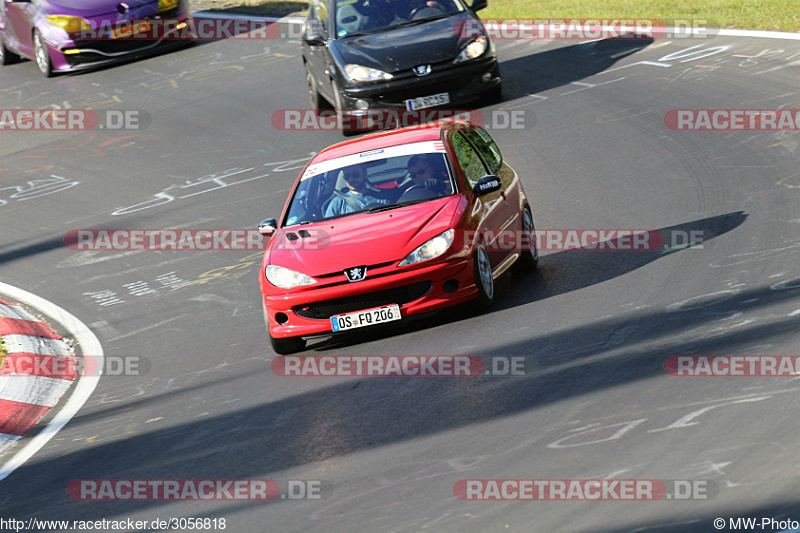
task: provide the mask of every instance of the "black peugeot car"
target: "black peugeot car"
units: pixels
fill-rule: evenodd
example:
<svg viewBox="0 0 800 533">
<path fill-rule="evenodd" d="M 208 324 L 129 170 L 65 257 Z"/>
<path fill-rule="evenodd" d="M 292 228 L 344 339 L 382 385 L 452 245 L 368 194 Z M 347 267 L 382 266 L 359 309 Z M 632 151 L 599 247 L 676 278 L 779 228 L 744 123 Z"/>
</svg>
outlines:
<svg viewBox="0 0 800 533">
<path fill-rule="evenodd" d="M 495 50 L 475 12 L 487 6 L 487 0 L 474 0 L 468 5 L 465 0 L 311 0 L 309 14 L 302 39 L 302 52 L 312 109 L 335 108 L 348 115 L 360 116 L 370 109 L 406 110 L 413 111 L 435 107 L 452 109 L 482 97 L 495 101 L 501 97 L 501 80 Z"/>
</svg>

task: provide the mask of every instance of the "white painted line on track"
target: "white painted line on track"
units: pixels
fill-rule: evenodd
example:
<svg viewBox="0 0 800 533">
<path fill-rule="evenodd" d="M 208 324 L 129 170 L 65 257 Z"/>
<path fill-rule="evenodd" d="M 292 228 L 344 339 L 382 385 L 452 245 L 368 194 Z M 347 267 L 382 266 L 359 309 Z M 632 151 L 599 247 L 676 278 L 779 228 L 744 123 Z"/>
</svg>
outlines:
<svg viewBox="0 0 800 533">
<path fill-rule="evenodd" d="M 4 479 L 21 466 L 43 447 L 72 419 L 86 402 L 98 384 L 101 374 L 79 377 L 77 384 L 69 399 L 48 424 L 18 452 L 0 467 L 0 480 Z M 0 292 L 19 302 L 41 311 L 64 328 L 64 334 L 76 340 L 82 354 L 90 354 L 97 360 L 98 368 L 102 369 L 104 354 L 100 342 L 90 329 L 73 315 L 45 299 L 19 288 L 0 282 Z"/>
</svg>

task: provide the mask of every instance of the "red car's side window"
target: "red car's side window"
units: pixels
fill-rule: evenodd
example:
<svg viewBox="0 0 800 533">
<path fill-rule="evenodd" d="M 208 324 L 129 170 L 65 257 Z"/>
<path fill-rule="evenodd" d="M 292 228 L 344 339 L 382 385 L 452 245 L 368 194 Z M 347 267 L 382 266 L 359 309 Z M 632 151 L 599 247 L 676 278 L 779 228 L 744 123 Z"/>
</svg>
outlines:
<svg viewBox="0 0 800 533">
<path fill-rule="evenodd" d="M 462 132 L 454 132 L 452 136 L 452 144 L 455 155 L 471 190 L 474 187 L 480 178 L 487 174 L 486 170 L 480 157 L 464 136 Z"/>
<path fill-rule="evenodd" d="M 487 166 L 490 173 L 496 175 L 500 170 L 502 166 L 502 157 L 499 149 L 494 141 L 484 129 L 479 128 L 462 132 L 482 157 Z"/>
</svg>

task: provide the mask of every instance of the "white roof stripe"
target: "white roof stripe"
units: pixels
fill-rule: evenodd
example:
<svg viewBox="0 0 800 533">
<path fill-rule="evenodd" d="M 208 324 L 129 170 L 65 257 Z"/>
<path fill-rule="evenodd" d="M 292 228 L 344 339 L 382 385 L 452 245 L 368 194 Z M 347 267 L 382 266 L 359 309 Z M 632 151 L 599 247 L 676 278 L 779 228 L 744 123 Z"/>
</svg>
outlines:
<svg viewBox="0 0 800 533">
<path fill-rule="evenodd" d="M 301 181 L 322 173 L 355 164 L 368 162 L 391 157 L 398 157 L 415 154 L 432 153 L 445 153 L 444 143 L 440 140 L 411 143 L 372 150 L 340 157 L 309 166 L 301 179 Z"/>
</svg>

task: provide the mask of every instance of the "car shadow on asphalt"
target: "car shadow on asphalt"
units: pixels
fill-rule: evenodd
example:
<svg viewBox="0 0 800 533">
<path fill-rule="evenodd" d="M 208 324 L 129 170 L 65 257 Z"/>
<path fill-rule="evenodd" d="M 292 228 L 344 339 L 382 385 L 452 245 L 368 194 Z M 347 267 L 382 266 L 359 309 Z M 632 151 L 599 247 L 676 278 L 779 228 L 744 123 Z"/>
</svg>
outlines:
<svg viewBox="0 0 800 533">
<path fill-rule="evenodd" d="M 299 387 L 295 392 L 274 401 L 256 401 L 231 410 L 223 408 L 198 418 L 174 418 L 167 424 L 87 446 L 23 465 L 5 482 L 22 489 L 3 505 L 9 516 L 23 517 L 37 509 L 39 519 L 59 519 L 72 511 L 74 503 L 64 492 L 77 471 L 63 465 L 79 465 L 82 479 L 242 479 L 278 477 L 296 468 L 344 457 L 357 457 L 361 453 L 478 426 L 509 417 L 533 414 L 570 399 L 591 399 L 597 392 L 615 390 L 622 396 L 634 382 L 648 387 L 648 417 L 656 417 L 663 406 L 680 401 L 669 382 L 654 388 L 648 381 L 665 375 L 664 361 L 673 354 L 739 353 L 795 334 L 797 317 L 772 315 L 768 321 L 744 322 L 735 328 L 713 329 L 722 316 L 772 309 L 779 304 L 797 303 L 800 289 L 778 291 L 765 284 L 744 289 L 705 305 L 676 310 L 658 308 L 606 317 L 574 327 L 532 334 L 523 340 L 505 341 L 499 336 L 491 353 L 524 353 L 537 361 L 536 370 L 521 376 L 460 378 L 372 377 L 336 378 L 327 386 L 323 377 Z M 76 416 L 69 424 L 74 430 L 156 408 L 168 399 L 188 402 L 219 382 L 210 376 L 207 382 L 119 403 L 97 404 Z M 262 369 L 227 378 L 231 389 L 249 390 L 255 380 L 267 388 L 271 380 L 278 379 L 266 364 Z M 564 424 L 561 433 L 532 425 L 520 429 L 527 439 L 571 438 L 570 426 Z M 79 506 L 82 520 L 106 519 L 117 506 L 97 503 Z M 363 508 L 367 494 L 360 484 L 356 496 L 337 487 L 337 497 L 346 509 Z M 155 511 L 171 502 L 124 501 L 124 512 L 128 515 L 145 510 Z M 731 396 L 730 387 L 726 380 L 703 381 L 705 395 Z M 645 435 L 625 441 L 632 457 L 652 444 Z M 535 447 L 542 461 L 563 456 L 540 441 Z M 261 501 L 231 504 L 225 515 L 272 503 Z M 511 435 L 497 435 L 496 459 L 503 457 Z M 629 405 L 619 404 L 621 417 L 633 417 Z M 317 512 L 332 505 L 332 501 L 310 503 Z M 624 329 L 630 333 L 614 338 L 611 333 Z M 40 510 L 42 500 L 53 504 Z M 791 455 L 791 448 L 780 453 Z"/>
<path fill-rule="evenodd" d="M 524 275 L 505 274 L 496 281 L 496 304 L 487 314 L 543 300 L 585 288 L 622 276 L 672 254 L 691 252 L 690 236 L 695 235 L 694 247 L 704 246 L 717 237 L 733 230 L 745 222 L 747 215 L 739 211 L 660 228 L 649 243 L 651 247 L 660 244 L 653 241 L 660 235 L 661 243 L 657 249 L 635 250 L 622 250 L 619 239 L 606 240 L 601 242 L 542 255 L 537 271 Z M 309 344 L 307 351 L 328 352 L 380 339 L 428 329 L 464 320 L 484 313 L 475 309 L 474 304 L 468 302 L 455 308 L 425 315 L 400 323 L 329 337 Z"/>
<path fill-rule="evenodd" d="M 613 38 L 566 46 L 541 52 L 535 52 L 528 55 L 499 62 L 504 82 L 504 100 L 508 101 L 569 84 L 590 77 L 608 69 L 621 60 L 646 48 L 654 42 L 652 37 L 633 34 L 628 34 L 620 38 Z"/>
</svg>

